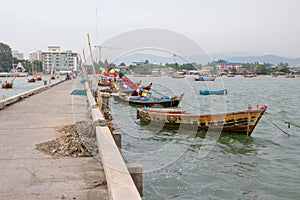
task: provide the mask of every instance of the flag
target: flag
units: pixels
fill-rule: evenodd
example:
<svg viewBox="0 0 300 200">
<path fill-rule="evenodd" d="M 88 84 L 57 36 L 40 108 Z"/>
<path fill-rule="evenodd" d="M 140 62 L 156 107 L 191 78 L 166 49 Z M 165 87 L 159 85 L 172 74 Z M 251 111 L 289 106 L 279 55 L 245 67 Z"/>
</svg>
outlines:
<svg viewBox="0 0 300 200">
<path fill-rule="evenodd" d="M 111 74 L 115 73 L 115 70 L 113 68 L 109 70 L 110 75 Z"/>
<path fill-rule="evenodd" d="M 99 69 L 102 75 L 105 71 L 105 69 L 103 67 L 100 67 Z"/>
</svg>

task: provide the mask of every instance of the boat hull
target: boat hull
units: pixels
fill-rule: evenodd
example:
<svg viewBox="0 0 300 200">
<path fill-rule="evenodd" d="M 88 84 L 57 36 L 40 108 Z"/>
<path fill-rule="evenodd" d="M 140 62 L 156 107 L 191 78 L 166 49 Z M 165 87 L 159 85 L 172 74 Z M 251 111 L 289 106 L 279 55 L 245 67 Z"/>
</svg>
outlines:
<svg viewBox="0 0 300 200">
<path fill-rule="evenodd" d="M 179 78 L 185 78 L 185 75 L 173 75 L 172 78 L 178 79 Z"/>
<path fill-rule="evenodd" d="M 220 89 L 222 90 L 199 90 L 199 93 L 202 95 L 210 95 L 214 94 L 217 95 L 221 95 L 226 94 L 226 90 L 224 89 Z"/>
<path fill-rule="evenodd" d="M 184 95 L 174 96 L 168 99 L 154 100 L 147 100 L 149 101 L 141 100 L 133 100 L 131 96 L 123 95 L 118 95 L 120 96 L 116 96 L 117 99 L 127 103 L 130 105 L 142 107 L 142 106 L 151 107 L 165 107 L 163 108 L 170 107 L 177 107 L 179 104 L 183 96 Z"/>
<path fill-rule="evenodd" d="M 36 81 L 33 77 L 32 79 L 28 79 L 28 83 L 34 83 Z"/>
<path fill-rule="evenodd" d="M 156 125 L 165 129 L 170 129 L 172 130 L 180 128 L 181 129 L 186 129 L 204 131 L 209 131 L 207 130 L 216 131 L 221 131 L 221 133 L 237 134 L 241 134 L 250 136 L 266 109 L 267 108 L 261 108 L 244 110 L 226 113 L 212 114 L 199 114 L 201 115 L 193 114 L 175 114 L 152 112 L 147 111 L 143 108 L 139 108 L 137 112 L 137 116 L 140 120 L 140 125 L 147 125 L 151 123 L 151 126 L 156 126 Z"/>
<path fill-rule="evenodd" d="M 7 84 L 3 83 L 2 86 L 3 89 L 10 89 L 14 86 L 11 84 Z"/>
<path fill-rule="evenodd" d="M 215 81 L 215 77 L 208 77 L 200 76 L 199 78 L 195 78 L 195 81 Z"/>
</svg>

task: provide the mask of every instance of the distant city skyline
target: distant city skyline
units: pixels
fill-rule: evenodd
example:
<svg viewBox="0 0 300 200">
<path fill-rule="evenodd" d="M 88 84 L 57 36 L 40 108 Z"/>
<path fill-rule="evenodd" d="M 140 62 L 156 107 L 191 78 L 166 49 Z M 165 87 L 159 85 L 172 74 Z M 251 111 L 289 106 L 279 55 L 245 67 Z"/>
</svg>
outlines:
<svg viewBox="0 0 300 200">
<path fill-rule="evenodd" d="M 45 51 L 48 46 L 56 45 L 65 50 L 71 50 L 81 54 L 83 49 L 88 55 L 87 33 L 90 33 L 92 45 L 100 45 L 114 36 L 131 30 L 146 28 L 157 28 L 170 30 L 186 36 L 204 48 L 209 55 L 221 52 L 246 52 L 258 55 L 275 55 L 293 58 L 300 57 L 300 26 L 297 21 L 300 17 L 300 1 L 296 0 L 193 0 L 186 1 L 180 0 L 166 0 L 162 1 L 154 0 L 113 0 L 109 1 L 99 0 L 70 0 L 45 2 L 36 0 L 13 0 L 3 3 L 0 8 L 1 18 L 0 42 L 7 44 L 14 50 L 24 53 L 24 57 L 28 59 L 29 54 L 37 50 Z"/>
</svg>

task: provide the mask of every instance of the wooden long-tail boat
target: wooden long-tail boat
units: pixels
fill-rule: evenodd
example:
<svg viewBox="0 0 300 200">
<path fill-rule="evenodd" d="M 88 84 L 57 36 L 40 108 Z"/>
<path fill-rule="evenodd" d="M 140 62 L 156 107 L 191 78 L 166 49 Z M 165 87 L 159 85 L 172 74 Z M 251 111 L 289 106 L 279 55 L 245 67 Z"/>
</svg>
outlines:
<svg viewBox="0 0 300 200">
<path fill-rule="evenodd" d="M 117 96 L 114 96 L 118 99 L 128 103 L 130 105 L 140 106 L 153 107 L 177 107 L 182 99 L 184 95 L 184 94 L 179 95 L 177 96 L 173 96 L 169 97 L 165 96 L 160 98 L 152 97 L 131 96 L 130 96 L 123 94 L 121 94 Z"/>
<path fill-rule="evenodd" d="M 137 108 L 137 118 L 140 119 L 140 125 L 147 125 L 151 123 L 151 127 L 157 125 L 166 129 L 174 129 L 183 128 L 190 129 L 195 128 L 200 131 L 206 131 L 210 130 L 221 131 L 222 133 L 237 134 L 241 134 L 250 136 L 260 119 L 266 110 L 268 106 L 264 105 L 261 107 L 253 108 L 250 106 L 245 110 L 224 113 L 206 114 L 196 114 L 176 113 L 168 111 L 164 112 L 164 108 L 159 112 L 154 112 L 147 108 Z"/>
<path fill-rule="evenodd" d="M 28 83 L 33 83 L 37 80 L 34 78 L 30 78 L 32 79 L 27 79 Z"/>
<path fill-rule="evenodd" d="M 2 84 L 2 88 L 5 89 L 12 88 L 13 86 L 13 82 L 9 83 L 10 82 L 5 82 L 3 83 Z"/>
</svg>

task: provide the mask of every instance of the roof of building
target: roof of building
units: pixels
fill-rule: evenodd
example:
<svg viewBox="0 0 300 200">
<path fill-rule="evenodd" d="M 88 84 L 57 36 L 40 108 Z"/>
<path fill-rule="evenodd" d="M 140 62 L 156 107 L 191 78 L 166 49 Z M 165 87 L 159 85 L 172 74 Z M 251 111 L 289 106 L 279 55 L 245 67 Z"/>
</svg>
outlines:
<svg viewBox="0 0 300 200">
<path fill-rule="evenodd" d="M 236 62 L 215 62 L 216 64 L 223 65 L 242 65 L 242 63 Z"/>
</svg>

